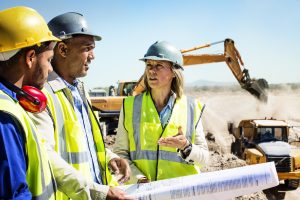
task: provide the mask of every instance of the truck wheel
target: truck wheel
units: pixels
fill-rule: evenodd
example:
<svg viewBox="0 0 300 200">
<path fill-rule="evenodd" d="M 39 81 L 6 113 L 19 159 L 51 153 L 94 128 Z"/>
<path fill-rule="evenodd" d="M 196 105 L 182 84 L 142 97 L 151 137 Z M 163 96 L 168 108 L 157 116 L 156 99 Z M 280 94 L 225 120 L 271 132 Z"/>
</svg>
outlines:
<svg viewBox="0 0 300 200">
<path fill-rule="evenodd" d="M 231 145 L 231 152 L 235 155 L 240 158 L 242 157 L 242 152 L 243 154 L 242 149 L 242 143 L 241 139 L 236 139 Z"/>
<path fill-rule="evenodd" d="M 299 179 L 287 179 L 289 180 L 284 180 L 285 185 L 289 188 L 292 189 L 297 189 L 299 185 L 300 181 Z"/>
</svg>

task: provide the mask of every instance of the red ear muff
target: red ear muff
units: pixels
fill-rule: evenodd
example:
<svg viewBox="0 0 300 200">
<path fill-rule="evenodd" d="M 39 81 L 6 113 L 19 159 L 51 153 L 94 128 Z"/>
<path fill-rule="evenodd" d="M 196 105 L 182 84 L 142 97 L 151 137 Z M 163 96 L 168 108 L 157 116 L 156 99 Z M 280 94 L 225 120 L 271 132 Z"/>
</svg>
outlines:
<svg viewBox="0 0 300 200">
<path fill-rule="evenodd" d="M 34 113 L 38 113 L 44 111 L 47 105 L 47 99 L 44 93 L 40 90 L 32 86 L 23 86 L 22 89 L 0 77 L 0 81 L 8 88 L 16 93 L 18 99 L 20 104 L 26 111 Z"/>
<path fill-rule="evenodd" d="M 47 99 L 44 93 L 40 90 L 32 86 L 23 86 L 21 91 L 21 88 L 20 91 L 16 92 L 17 94 L 17 99 L 18 99 L 21 106 L 27 111 L 34 113 L 38 113 L 44 111 L 47 105 Z"/>
</svg>

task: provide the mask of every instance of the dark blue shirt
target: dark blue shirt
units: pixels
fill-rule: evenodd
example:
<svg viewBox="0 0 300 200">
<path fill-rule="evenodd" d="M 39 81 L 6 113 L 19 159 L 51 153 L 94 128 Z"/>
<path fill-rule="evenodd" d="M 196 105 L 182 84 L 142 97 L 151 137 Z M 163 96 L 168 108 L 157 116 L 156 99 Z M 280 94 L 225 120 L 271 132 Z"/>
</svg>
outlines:
<svg viewBox="0 0 300 200">
<path fill-rule="evenodd" d="M 32 197 L 27 184 L 26 180 L 27 162 L 27 158 L 25 149 L 24 144 L 25 140 L 23 132 L 19 130 L 20 125 L 15 117 L 3 111 L 0 111 L 0 199 L 31 199 Z M 16 94 L 7 88 L 0 82 L 0 90 L 1 90 L 16 100 Z"/>
</svg>

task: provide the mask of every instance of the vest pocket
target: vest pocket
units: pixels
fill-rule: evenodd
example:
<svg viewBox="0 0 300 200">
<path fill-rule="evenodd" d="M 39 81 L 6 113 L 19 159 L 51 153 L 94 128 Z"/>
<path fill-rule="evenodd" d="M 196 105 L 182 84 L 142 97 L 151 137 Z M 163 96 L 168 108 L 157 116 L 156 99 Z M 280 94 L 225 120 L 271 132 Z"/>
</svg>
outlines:
<svg viewBox="0 0 300 200">
<path fill-rule="evenodd" d="M 163 134 L 162 137 L 163 138 L 170 137 L 174 136 L 178 134 L 178 126 L 174 124 L 169 124 L 165 129 Z M 170 147 L 160 146 L 160 149 L 163 150 L 173 152 L 177 152 L 177 149 L 172 147 Z"/>
<path fill-rule="evenodd" d="M 163 137 L 167 137 L 174 136 L 178 134 L 178 130 L 179 126 L 174 124 L 168 124 L 166 128 L 165 129 L 163 136 Z M 184 134 L 184 129 L 183 132 Z"/>
<path fill-rule="evenodd" d="M 142 149 L 151 150 L 155 150 L 157 149 L 157 145 L 158 139 L 159 139 L 162 132 L 162 129 L 161 124 L 156 124 L 145 122 L 144 122 L 142 130 L 141 129 L 140 140 L 142 145 L 141 147 Z"/>
</svg>

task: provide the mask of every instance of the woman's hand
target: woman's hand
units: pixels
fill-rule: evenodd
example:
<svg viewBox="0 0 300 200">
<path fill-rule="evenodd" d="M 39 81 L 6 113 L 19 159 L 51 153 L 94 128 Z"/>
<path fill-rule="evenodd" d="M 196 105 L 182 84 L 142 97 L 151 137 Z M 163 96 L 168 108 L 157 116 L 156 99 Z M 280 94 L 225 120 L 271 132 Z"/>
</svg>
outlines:
<svg viewBox="0 0 300 200">
<path fill-rule="evenodd" d="M 137 182 L 138 184 L 143 183 L 148 183 L 151 181 L 145 177 L 140 177 L 142 178 L 139 178 Z"/>
<path fill-rule="evenodd" d="M 180 149 L 178 150 L 183 150 L 185 147 L 189 145 L 189 143 L 182 131 L 182 127 L 180 126 L 178 129 L 178 134 L 174 136 L 164 138 L 160 138 L 158 141 L 158 144 L 161 146 L 172 147 Z"/>
</svg>

